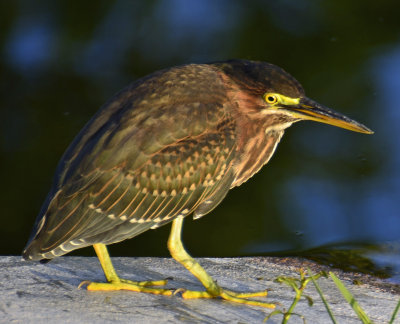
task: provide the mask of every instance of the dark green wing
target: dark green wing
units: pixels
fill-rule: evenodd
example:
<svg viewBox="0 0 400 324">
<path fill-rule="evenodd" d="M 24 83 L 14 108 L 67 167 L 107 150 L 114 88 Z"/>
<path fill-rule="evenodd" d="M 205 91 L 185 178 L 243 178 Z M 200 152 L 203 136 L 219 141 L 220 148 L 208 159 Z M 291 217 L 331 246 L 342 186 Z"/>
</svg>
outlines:
<svg viewBox="0 0 400 324">
<path fill-rule="evenodd" d="M 199 84 L 198 73 L 205 73 L 204 69 L 198 70 L 195 64 L 178 69 L 167 70 L 126 89 L 101 110 L 82 131 L 65 154 L 59 166 L 54 185 L 38 219 L 32 238 L 24 252 L 24 257 L 32 259 L 52 258 L 78 248 L 97 243 L 111 244 L 135 236 L 149 229 L 161 226 L 179 215 L 185 216 L 195 211 L 196 218 L 206 214 L 220 202 L 226 194 L 234 179 L 232 166 L 236 151 L 235 144 L 235 126 L 230 115 L 230 107 L 219 105 L 224 101 L 225 91 L 214 71 L 209 71 L 213 76 L 213 84 Z M 205 93 L 208 101 L 195 102 L 185 92 L 191 93 L 194 86 Z M 170 95 L 178 92 L 179 96 L 174 95 L 175 101 L 168 100 Z M 175 83 L 169 83 L 172 78 Z"/>
</svg>

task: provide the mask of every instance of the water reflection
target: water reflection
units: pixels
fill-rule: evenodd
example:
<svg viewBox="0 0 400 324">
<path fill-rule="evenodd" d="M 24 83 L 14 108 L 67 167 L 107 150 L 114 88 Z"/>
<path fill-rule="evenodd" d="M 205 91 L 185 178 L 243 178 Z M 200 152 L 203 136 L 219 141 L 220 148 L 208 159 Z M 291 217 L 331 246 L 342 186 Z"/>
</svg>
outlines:
<svg viewBox="0 0 400 324">
<path fill-rule="evenodd" d="M 119 1 L 98 1 L 96 5 L 77 2 L 47 0 L 33 6 L 29 1 L 1 2 L 0 108 L 1 112 L 0 173 L 3 185 L 0 206 L 3 224 L 0 228 L 0 254 L 17 254 L 22 250 L 35 217 L 49 188 L 56 163 L 71 140 L 102 103 L 131 81 L 160 68 L 189 62 L 212 61 L 236 57 L 269 61 L 282 66 L 298 78 L 304 86 L 309 96 L 364 123 L 376 132 L 374 136 L 365 136 L 307 122 L 295 126 L 288 131 L 269 165 L 245 185 L 232 191 L 222 205 L 211 214 L 196 222 L 188 220 L 185 229 L 185 241 L 193 254 L 216 256 L 261 253 L 312 248 L 320 245 L 353 242 L 379 243 L 385 241 L 400 241 L 400 223 L 398 198 L 400 189 L 400 151 L 397 141 L 399 113 L 397 96 L 400 92 L 399 3 L 390 0 L 384 6 L 376 6 L 374 1 L 343 3 L 314 1 L 255 1 L 250 4 L 238 1 L 186 1 L 182 0 L 137 2 Z M 116 255 L 168 255 L 164 244 L 169 228 L 162 228 L 111 248 Z M 91 254 L 90 249 L 77 252 Z"/>
</svg>

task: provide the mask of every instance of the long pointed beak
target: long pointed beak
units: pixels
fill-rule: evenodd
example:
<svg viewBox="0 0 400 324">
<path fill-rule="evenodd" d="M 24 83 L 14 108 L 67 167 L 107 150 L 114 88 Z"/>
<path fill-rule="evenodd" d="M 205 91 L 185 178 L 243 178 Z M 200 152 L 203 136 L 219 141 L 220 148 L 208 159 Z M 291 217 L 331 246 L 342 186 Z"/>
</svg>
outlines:
<svg viewBox="0 0 400 324">
<path fill-rule="evenodd" d="M 364 125 L 356 121 L 351 119 L 344 115 L 339 113 L 316 102 L 308 98 L 302 98 L 297 105 L 288 105 L 283 107 L 292 113 L 296 117 L 305 120 L 311 120 L 339 127 L 353 131 L 368 134 L 373 134 L 374 132 Z"/>
</svg>

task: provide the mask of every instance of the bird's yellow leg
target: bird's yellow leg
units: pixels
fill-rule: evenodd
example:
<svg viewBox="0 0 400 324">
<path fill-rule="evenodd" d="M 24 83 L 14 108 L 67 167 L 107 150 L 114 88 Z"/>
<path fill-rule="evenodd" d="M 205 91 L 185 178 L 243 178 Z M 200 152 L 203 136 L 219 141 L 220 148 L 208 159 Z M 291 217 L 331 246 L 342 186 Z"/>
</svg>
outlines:
<svg viewBox="0 0 400 324">
<path fill-rule="evenodd" d="M 93 291 L 104 291 L 127 290 L 138 292 L 142 292 L 163 295 L 172 295 L 172 291 L 166 289 L 148 287 L 153 286 L 165 285 L 167 282 L 167 280 L 154 281 L 144 281 L 138 282 L 122 279 L 118 276 L 113 266 L 107 250 L 107 247 L 103 244 L 94 244 L 93 246 L 97 255 L 108 283 L 100 283 L 90 282 L 87 287 L 88 290 Z"/>
<path fill-rule="evenodd" d="M 234 292 L 221 288 L 211 276 L 202 268 L 200 264 L 189 255 L 184 248 L 181 239 L 181 233 L 183 221 L 183 217 L 177 217 L 173 222 L 171 231 L 168 242 L 168 248 L 173 258 L 180 263 L 196 277 L 203 285 L 206 289 L 206 291 L 199 291 L 183 290 L 182 297 L 187 299 L 210 298 L 220 297 L 226 300 L 239 303 L 270 308 L 274 308 L 275 305 L 258 301 L 246 299 L 247 298 L 263 296 L 267 296 L 267 291 L 248 293 L 240 293 Z"/>
</svg>

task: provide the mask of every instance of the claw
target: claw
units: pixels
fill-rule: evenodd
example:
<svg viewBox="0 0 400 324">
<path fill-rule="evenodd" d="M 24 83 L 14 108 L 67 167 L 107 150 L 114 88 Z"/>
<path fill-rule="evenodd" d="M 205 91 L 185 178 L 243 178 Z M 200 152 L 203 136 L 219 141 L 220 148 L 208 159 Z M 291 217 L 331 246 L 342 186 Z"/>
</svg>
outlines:
<svg viewBox="0 0 400 324">
<path fill-rule="evenodd" d="M 92 282 L 88 280 L 84 280 L 86 281 L 83 281 L 79 284 L 77 288 L 80 289 L 83 285 L 87 284 L 88 285 Z"/>
</svg>

